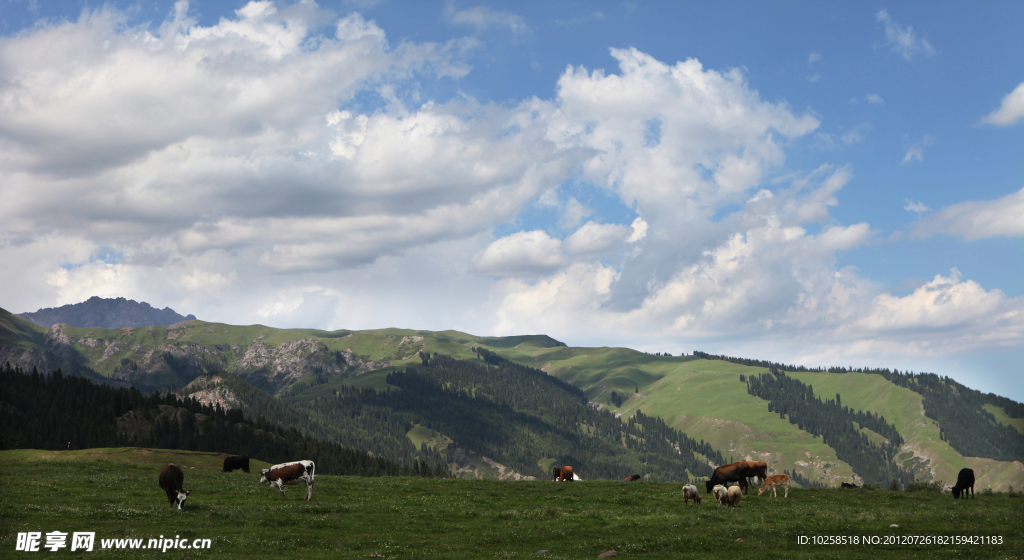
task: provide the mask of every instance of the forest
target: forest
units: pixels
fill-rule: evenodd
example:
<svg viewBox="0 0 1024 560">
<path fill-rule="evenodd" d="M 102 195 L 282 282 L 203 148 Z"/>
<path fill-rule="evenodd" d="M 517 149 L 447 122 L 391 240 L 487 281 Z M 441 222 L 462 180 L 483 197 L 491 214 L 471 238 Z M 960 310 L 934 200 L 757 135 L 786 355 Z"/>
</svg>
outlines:
<svg viewBox="0 0 1024 560">
<path fill-rule="evenodd" d="M 914 473 L 902 468 L 893 461 L 904 440 L 892 425 L 886 422 L 884 416 L 852 409 L 842 404 L 840 394 L 834 400 L 815 397 L 812 387 L 785 375 L 784 371 L 773 367 L 769 373 L 740 378 L 746 381 L 748 393 L 769 401 L 769 410 L 815 436 L 821 436 L 824 442 L 835 450 L 837 458 L 846 462 L 867 483 L 886 483 L 896 478 L 903 484 L 913 482 Z M 871 430 L 889 440 L 880 445 L 870 442 L 867 436 L 859 430 L 857 425 Z"/>
<path fill-rule="evenodd" d="M 224 411 L 219 405 L 212 407 L 169 393 L 142 394 L 135 388 L 114 388 L 80 377 L 63 375 L 60 369 L 44 376 L 34 369 L 29 375 L 7 364 L 0 372 L 0 402 L 4 403 L 1 411 L 0 449 L 29 448 L 51 450 L 135 446 L 242 454 L 271 463 L 278 463 L 302 458 L 313 460 L 319 473 L 364 476 L 406 476 L 420 473 L 426 476 L 447 476 L 447 470 L 439 465 L 420 467 L 419 463 L 406 466 L 331 442 L 310 438 L 292 427 L 286 429 L 261 417 L 253 422 L 239 410 Z"/>
</svg>

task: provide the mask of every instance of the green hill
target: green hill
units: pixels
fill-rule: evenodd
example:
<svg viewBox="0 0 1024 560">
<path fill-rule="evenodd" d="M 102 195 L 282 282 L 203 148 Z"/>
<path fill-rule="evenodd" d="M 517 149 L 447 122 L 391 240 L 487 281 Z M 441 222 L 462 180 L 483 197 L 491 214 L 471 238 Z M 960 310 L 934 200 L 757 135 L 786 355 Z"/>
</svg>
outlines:
<svg viewBox="0 0 1024 560">
<path fill-rule="evenodd" d="M 394 446 L 424 447 L 452 459 L 460 438 L 423 422 L 423 416 L 397 414 L 391 405 L 363 403 L 400 388 L 388 382 L 389 376 L 422 365 L 422 355 L 442 355 L 461 360 L 483 360 L 478 349 L 544 372 L 581 390 L 590 405 L 612 413 L 624 421 L 640 412 L 721 453 L 724 460 L 756 459 L 768 461 L 771 472 L 790 471 L 829 485 L 862 478 L 828 443 L 771 409 L 772 403 L 748 393 L 747 384 L 739 379 L 770 372 L 767 362 L 716 357 L 652 355 L 623 348 L 571 348 L 547 336 L 481 337 L 456 331 L 438 332 L 396 329 L 322 331 L 313 329 L 276 329 L 260 325 L 240 326 L 194 321 L 163 327 L 119 329 L 80 329 L 59 325 L 43 330 L 0 309 L 0 359 L 45 372 L 53 368 L 148 391 L 167 389 L 189 394 L 200 390 L 186 385 L 214 371 L 267 392 L 264 398 L 243 400 L 238 406 L 276 412 L 284 423 L 290 417 L 309 434 L 376 453 L 394 454 L 380 446 L 383 440 Z M 974 467 L 980 487 L 1024 486 L 1024 447 L 998 430 L 1004 427 L 1020 437 L 1024 420 L 1020 403 L 966 389 L 949 379 L 916 377 L 889 372 L 810 371 L 784 367 L 787 376 L 812 387 L 816 399 L 829 400 L 840 394 L 842 405 L 859 412 L 883 416 L 903 440 L 892 463 L 914 472 L 918 480 L 942 480 L 950 484 L 961 467 Z M 346 420 L 322 403 L 361 389 L 360 408 Z M 998 445 L 967 449 L 962 435 L 993 433 Z M 466 461 L 486 470 L 495 459 L 463 446 Z M 939 417 L 933 402 L 942 402 L 946 408 L 962 405 L 968 414 Z M 883 445 L 887 438 L 860 424 L 855 427 L 875 446 Z M 560 459 L 547 455 L 535 468 L 547 467 Z M 953 393 L 972 398 L 955 400 Z M 439 444 L 422 446 L 428 439 Z"/>
</svg>

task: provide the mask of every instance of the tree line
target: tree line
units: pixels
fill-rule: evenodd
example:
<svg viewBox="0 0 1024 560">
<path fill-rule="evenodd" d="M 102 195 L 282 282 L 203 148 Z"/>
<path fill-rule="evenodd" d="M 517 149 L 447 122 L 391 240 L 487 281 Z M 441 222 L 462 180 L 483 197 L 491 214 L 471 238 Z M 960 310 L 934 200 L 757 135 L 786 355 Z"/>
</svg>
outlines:
<svg viewBox="0 0 1024 560">
<path fill-rule="evenodd" d="M 46 376 L 34 369 L 29 375 L 7 363 L 0 371 L 0 448 L 26 448 L 58 450 L 74 448 L 140 446 L 246 455 L 266 462 L 277 463 L 301 459 L 313 460 L 322 474 L 373 476 L 447 475 L 447 471 L 437 473 L 405 466 L 383 458 L 337 444 L 308 437 L 293 427 L 286 429 L 261 417 L 254 421 L 248 418 L 239 410 L 226 411 L 218 405 L 210 406 L 166 392 L 144 395 L 134 387 L 117 389 L 76 376 L 65 376 L 59 369 Z"/>
</svg>

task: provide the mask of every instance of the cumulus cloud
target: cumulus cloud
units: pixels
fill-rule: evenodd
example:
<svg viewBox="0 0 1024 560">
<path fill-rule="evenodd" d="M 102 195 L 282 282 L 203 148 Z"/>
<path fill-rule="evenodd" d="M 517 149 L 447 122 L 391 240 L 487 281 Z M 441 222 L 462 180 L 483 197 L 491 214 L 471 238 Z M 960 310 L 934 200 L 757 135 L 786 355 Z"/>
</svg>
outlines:
<svg viewBox="0 0 1024 560">
<path fill-rule="evenodd" d="M 927 40 L 918 37 L 911 26 L 902 27 L 891 18 L 887 11 L 883 9 L 876 14 L 876 19 L 884 28 L 886 36 L 886 45 L 893 51 L 904 57 L 907 61 L 911 61 L 913 56 L 919 53 L 929 56 L 935 55 L 935 50 Z"/>
<path fill-rule="evenodd" d="M 1001 106 L 982 119 L 981 123 L 999 126 L 1009 126 L 1024 121 L 1024 81 L 1010 93 L 1005 96 L 1002 101 Z"/>
<path fill-rule="evenodd" d="M 0 257 L 0 281 L 15 312 L 80 301 L 92 295 L 131 297 L 214 320 L 328 328 L 413 327 L 502 334 L 541 332 L 590 344 L 633 345 L 731 340 L 740 335 L 807 357 L 846 345 L 849 354 L 890 341 L 889 353 L 927 339 L 930 353 L 1011 345 L 1021 301 L 952 275 L 898 298 L 836 262 L 840 253 L 878 241 L 868 223 L 839 224 L 831 212 L 854 177 L 851 166 L 827 164 L 808 170 L 786 168 L 786 149 L 826 137 L 835 147 L 861 142 L 870 124 L 815 137 L 820 122 L 811 114 L 762 97 L 740 69 L 708 69 L 694 59 L 666 63 L 636 49 L 611 49 L 612 70 L 566 67 L 549 95 L 489 104 L 464 96 L 437 101 L 417 99 L 418 82 L 465 75 L 474 40 L 393 44 L 380 26 L 356 14 L 330 18 L 309 2 L 286 7 L 255 1 L 214 25 L 200 26 L 182 9 L 156 27 L 134 27 L 114 8 L 86 12 L 76 21 L 44 23 L 0 42 Z M 928 214 L 915 223 L 914 235 L 1022 235 L 1023 191 L 999 200 L 956 205 Z M 449 22 L 516 29 L 516 19 L 484 8 L 449 8 Z M 527 208 L 558 216 L 542 227 L 523 214 Z M 591 198 L 566 195 L 569 184 L 601 193 Z M 993 318 L 971 318 L 971 304 Z M 947 330 L 926 330 L 936 320 Z"/>
<path fill-rule="evenodd" d="M 912 236 L 921 238 L 939 234 L 960 236 L 968 240 L 974 240 L 993 237 L 1017 237 L 1024 236 L 1024 189 L 997 199 L 985 201 L 971 201 L 955 204 L 938 210 L 917 222 L 911 231 Z"/>
<path fill-rule="evenodd" d="M 553 272 L 566 264 L 566 260 L 562 252 L 562 244 L 560 240 L 552 238 L 544 231 L 536 230 L 525 232 L 520 232 L 498 239 L 492 243 L 474 259 L 474 265 L 477 270 L 484 273 L 501 276 L 534 275 Z"/>
</svg>

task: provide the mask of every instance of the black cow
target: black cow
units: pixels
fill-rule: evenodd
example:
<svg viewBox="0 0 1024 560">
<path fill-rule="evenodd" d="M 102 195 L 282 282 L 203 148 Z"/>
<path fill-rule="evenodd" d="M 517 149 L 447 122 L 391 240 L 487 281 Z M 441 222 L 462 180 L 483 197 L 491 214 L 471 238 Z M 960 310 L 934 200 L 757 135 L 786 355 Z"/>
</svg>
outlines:
<svg viewBox="0 0 1024 560">
<path fill-rule="evenodd" d="M 241 469 L 246 473 L 250 473 L 249 464 L 249 457 L 244 455 L 238 455 L 234 456 L 227 456 L 224 460 L 222 472 L 231 472 L 236 469 Z"/>
<path fill-rule="evenodd" d="M 859 487 L 855 484 L 844 482 L 841 483 L 841 488 L 848 488 L 855 489 Z"/>
<path fill-rule="evenodd" d="M 967 497 L 967 490 L 970 490 L 971 499 L 974 497 L 974 490 L 975 478 L 974 471 L 969 468 L 964 468 L 959 471 L 957 479 L 957 484 L 951 488 L 954 499 L 958 499 L 962 491 L 966 500 Z"/>
</svg>

